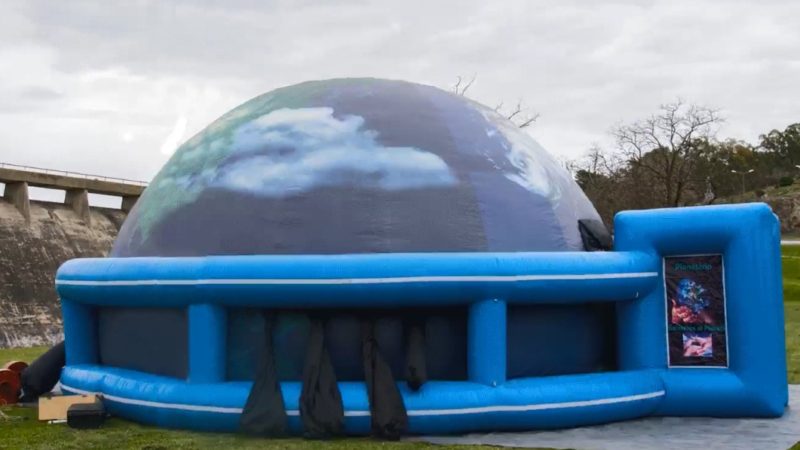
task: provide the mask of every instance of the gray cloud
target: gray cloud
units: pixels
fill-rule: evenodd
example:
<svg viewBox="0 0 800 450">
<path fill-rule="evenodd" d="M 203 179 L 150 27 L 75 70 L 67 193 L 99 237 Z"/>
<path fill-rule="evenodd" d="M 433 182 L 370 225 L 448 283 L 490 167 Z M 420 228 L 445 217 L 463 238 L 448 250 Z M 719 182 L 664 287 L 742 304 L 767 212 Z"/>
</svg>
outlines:
<svg viewBox="0 0 800 450">
<path fill-rule="evenodd" d="M 50 88 L 38 86 L 31 86 L 20 91 L 19 96 L 21 99 L 34 101 L 47 101 L 56 100 L 62 98 L 62 94 Z"/>
<path fill-rule="evenodd" d="M 800 120 L 800 31 L 795 22 L 800 13 L 800 3 L 792 1 L 607 1 L 502 1 L 461 0 L 457 2 L 276 1 L 192 2 L 174 1 L 98 2 L 13 1 L 4 8 L 0 39 L 0 160 L 146 179 L 151 177 L 167 158 L 158 151 L 178 117 L 188 118 L 188 137 L 231 108 L 260 93 L 304 80 L 351 76 L 372 76 L 401 79 L 448 87 L 458 75 L 479 75 L 470 95 L 487 104 L 522 99 L 542 115 L 530 132 L 555 156 L 578 157 L 593 141 L 606 142 L 608 128 L 616 122 L 633 120 L 651 113 L 659 104 L 679 97 L 719 108 L 728 119 L 720 134 L 753 141 L 760 133 Z"/>
</svg>

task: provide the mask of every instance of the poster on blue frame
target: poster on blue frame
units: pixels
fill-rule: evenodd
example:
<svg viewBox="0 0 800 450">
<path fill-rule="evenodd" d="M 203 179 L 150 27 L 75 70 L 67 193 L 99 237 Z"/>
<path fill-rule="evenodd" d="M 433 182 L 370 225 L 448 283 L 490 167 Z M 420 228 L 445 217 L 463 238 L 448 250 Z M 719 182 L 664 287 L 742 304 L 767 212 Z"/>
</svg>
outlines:
<svg viewBox="0 0 800 450">
<path fill-rule="evenodd" d="M 667 322 L 668 362 L 670 367 L 728 367 L 726 316 L 724 281 L 724 267 L 722 255 L 692 255 L 664 257 L 664 273 Z"/>
</svg>

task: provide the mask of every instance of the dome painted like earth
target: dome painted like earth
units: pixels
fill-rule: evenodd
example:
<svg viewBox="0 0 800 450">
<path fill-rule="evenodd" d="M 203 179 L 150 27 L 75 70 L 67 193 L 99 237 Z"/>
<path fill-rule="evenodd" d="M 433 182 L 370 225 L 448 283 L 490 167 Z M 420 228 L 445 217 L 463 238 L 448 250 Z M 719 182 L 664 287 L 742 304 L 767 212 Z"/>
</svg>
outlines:
<svg viewBox="0 0 800 450">
<path fill-rule="evenodd" d="M 461 96 L 423 85 L 376 79 L 343 79 L 309 82 L 278 89 L 255 98 L 230 111 L 181 146 L 148 187 L 124 223 L 111 256 L 189 256 L 235 254 L 329 254 L 389 252 L 522 251 L 582 250 L 578 219 L 600 219 L 592 205 L 568 173 L 533 139 L 494 111 Z"/>
</svg>

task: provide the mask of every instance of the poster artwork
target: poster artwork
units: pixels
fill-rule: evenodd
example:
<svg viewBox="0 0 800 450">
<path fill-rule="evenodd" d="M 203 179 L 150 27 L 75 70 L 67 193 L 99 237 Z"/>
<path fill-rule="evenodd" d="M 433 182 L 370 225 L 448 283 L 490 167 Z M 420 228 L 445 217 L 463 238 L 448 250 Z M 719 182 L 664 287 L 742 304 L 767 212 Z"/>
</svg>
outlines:
<svg viewBox="0 0 800 450">
<path fill-rule="evenodd" d="M 668 353 L 669 366 L 728 367 L 725 307 L 724 274 L 722 255 L 700 255 L 698 256 L 676 256 L 664 258 L 664 271 L 666 298 Z"/>
</svg>

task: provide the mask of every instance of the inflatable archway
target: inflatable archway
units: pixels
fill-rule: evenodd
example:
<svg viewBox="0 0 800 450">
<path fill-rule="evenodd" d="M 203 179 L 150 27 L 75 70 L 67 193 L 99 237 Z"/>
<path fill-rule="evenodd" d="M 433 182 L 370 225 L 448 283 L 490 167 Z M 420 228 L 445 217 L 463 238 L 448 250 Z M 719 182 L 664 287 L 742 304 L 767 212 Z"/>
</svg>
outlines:
<svg viewBox="0 0 800 450">
<path fill-rule="evenodd" d="M 263 95 L 228 113 L 184 145 L 151 184 L 130 215 L 109 258 L 73 260 L 61 266 L 55 280 L 63 307 L 67 361 L 60 382 L 67 393 L 102 392 L 109 412 L 146 423 L 192 429 L 236 431 L 259 397 L 253 393 L 272 384 L 289 432 L 307 432 L 308 392 L 311 353 L 327 364 L 335 400 L 346 434 L 365 434 L 375 430 L 376 402 L 395 402 L 407 422 L 401 431 L 427 433 L 567 427 L 655 415 L 780 416 L 787 402 L 778 221 L 766 205 L 756 204 L 625 212 L 615 218 L 614 251 L 583 252 L 592 233 L 578 224 L 597 224 L 598 215 L 573 180 L 532 140 L 489 110 L 462 98 L 425 86 L 382 80 L 334 80 L 297 85 Z M 374 394 L 376 371 L 386 392 Z"/>
</svg>

